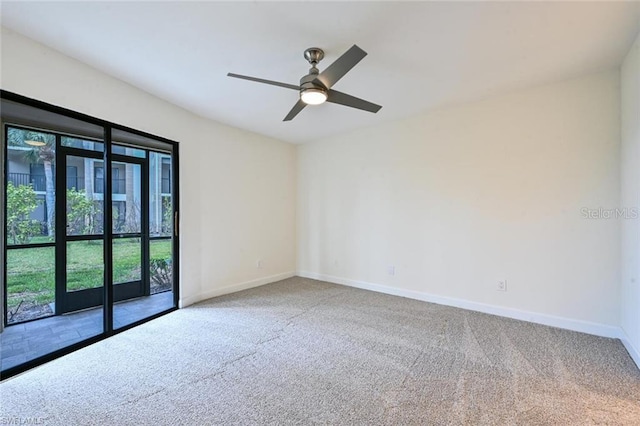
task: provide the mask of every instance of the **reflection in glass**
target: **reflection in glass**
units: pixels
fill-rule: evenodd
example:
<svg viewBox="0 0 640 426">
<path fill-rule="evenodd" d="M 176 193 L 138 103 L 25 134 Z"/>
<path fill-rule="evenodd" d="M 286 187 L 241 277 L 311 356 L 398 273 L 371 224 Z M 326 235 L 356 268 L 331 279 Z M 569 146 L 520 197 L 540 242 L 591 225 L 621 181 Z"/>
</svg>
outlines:
<svg viewBox="0 0 640 426">
<path fill-rule="evenodd" d="M 92 240 L 88 241 L 67 242 L 67 278 L 66 287 L 68 292 L 100 287 L 103 286 L 104 277 L 103 252 L 103 240 Z"/>
<path fill-rule="evenodd" d="M 114 284 L 124 283 L 141 280 L 141 250 L 142 246 L 139 238 L 121 238 L 113 241 L 113 280 Z"/>
<path fill-rule="evenodd" d="M 7 250 L 7 280 L 6 284 L 7 298 L 7 323 L 11 324 L 50 316 L 54 314 L 53 304 L 55 300 L 55 247 L 42 247 L 40 248 L 17 249 Z"/>
<path fill-rule="evenodd" d="M 11 127 L 7 127 L 7 179 L 6 183 L 7 199 L 7 245 L 32 244 L 53 242 L 55 235 L 55 157 L 56 140 L 55 135 L 38 131 Z"/>
</svg>

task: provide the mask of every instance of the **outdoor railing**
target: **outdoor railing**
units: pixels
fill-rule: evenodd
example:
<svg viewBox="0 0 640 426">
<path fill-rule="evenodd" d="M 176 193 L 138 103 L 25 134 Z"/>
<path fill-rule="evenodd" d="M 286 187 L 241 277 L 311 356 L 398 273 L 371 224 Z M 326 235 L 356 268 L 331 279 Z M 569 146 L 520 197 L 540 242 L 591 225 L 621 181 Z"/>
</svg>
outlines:
<svg viewBox="0 0 640 426">
<path fill-rule="evenodd" d="M 32 184 L 34 191 L 46 191 L 46 177 L 43 175 L 34 175 L 27 173 L 8 173 L 8 181 L 12 183 L 15 186 L 28 185 Z M 66 187 L 69 189 L 75 189 L 80 191 L 85 189 L 84 177 L 82 176 L 72 177 L 70 176 L 66 178 Z M 113 194 L 126 194 L 126 179 L 112 179 Z M 94 183 L 94 193 L 103 193 L 103 178 L 95 178 Z M 163 193 L 170 193 L 170 184 L 167 182 L 166 186 L 163 178 Z"/>
<path fill-rule="evenodd" d="M 12 183 L 15 186 L 28 185 L 32 184 L 34 191 L 46 191 L 46 179 L 44 175 L 32 175 L 28 173 L 8 173 L 8 181 Z"/>
</svg>

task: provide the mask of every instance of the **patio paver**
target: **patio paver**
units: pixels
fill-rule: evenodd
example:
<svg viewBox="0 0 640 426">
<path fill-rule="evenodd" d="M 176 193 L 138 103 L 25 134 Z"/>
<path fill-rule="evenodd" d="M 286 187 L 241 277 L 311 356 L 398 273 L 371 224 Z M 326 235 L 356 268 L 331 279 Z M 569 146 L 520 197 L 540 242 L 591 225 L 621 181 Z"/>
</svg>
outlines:
<svg viewBox="0 0 640 426">
<path fill-rule="evenodd" d="M 5 370 L 94 336 L 101 334 L 103 330 L 103 309 L 100 307 L 59 316 L 48 317 L 30 322 L 7 326 L 0 335 L 0 368 Z M 149 296 L 121 302 L 114 304 L 114 328 L 120 328 L 173 307 L 173 292 L 169 291 Z"/>
</svg>

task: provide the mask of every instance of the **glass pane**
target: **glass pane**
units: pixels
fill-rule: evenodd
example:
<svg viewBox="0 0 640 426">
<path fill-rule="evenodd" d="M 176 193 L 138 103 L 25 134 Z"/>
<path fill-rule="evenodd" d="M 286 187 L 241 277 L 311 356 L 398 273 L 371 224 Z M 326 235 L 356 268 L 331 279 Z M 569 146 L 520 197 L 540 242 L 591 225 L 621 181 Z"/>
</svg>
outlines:
<svg viewBox="0 0 640 426">
<path fill-rule="evenodd" d="M 8 325 L 0 335 L 1 366 L 3 370 L 11 368 L 100 334 L 103 330 L 103 310 L 101 306 L 62 315 L 54 315 L 56 308 L 61 308 L 64 304 L 64 300 L 55 300 L 55 247 L 50 247 L 23 249 L 11 249 L 7 251 L 8 278 L 7 282 L 8 308 L 7 315 Z M 79 258 L 77 250 L 71 250 L 71 257 Z M 78 273 L 71 273 L 72 278 L 77 277 Z M 82 253 L 88 252 L 82 247 Z"/>
<path fill-rule="evenodd" d="M 171 236 L 173 231 L 172 181 L 172 160 L 169 155 L 160 153 L 150 152 L 149 161 L 149 195 L 150 199 L 149 214 L 150 234 L 153 236 Z"/>
<path fill-rule="evenodd" d="M 65 136 L 61 136 L 61 142 L 63 146 L 64 146 L 93 151 L 104 152 L 104 144 L 101 142 L 90 140 Z"/>
<path fill-rule="evenodd" d="M 66 286 L 68 292 L 99 287 L 103 286 L 103 275 L 104 271 L 103 262 L 103 240 L 91 240 L 89 241 L 67 242 L 67 281 Z"/>
<path fill-rule="evenodd" d="M 7 219 L 7 245 L 31 244 L 53 242 L 55 235 L 55 135 L 47 133 L 8 126 L 7 131 Z"/>
<path fill-rule="evenodd" d="M 7 323 L 11 324 L 54 315 L 55 287 L 55 247 L 43 247 L 41 248 L 15 249 L 7 250 Z"/>
<path fill-rule="evenodd" d="M 112 227 L 114 233 L 141 233 L 141 166 L 136 164 L 113 162 L 112 167 L 113 192 L 112 196 L 113 204 L 113 220 Z"/>
<path fill-rule="evenodd" d="M 142 247 L 140 238 L 121 238 L 113 241 L 113 280 L 114 284 L 124 283 L 141 280 L 141 251 Z"/>
<path fill-rule="evenodd" d="M 172 242 L 170 238 L 150 241 L 150 295 L 131 299 L 118 301 L 114 306 L 114 329 L 119 328 L 174 307 L 174 294 L 172 290 Z M 128 255 L 129 265 L 133 265 L 134 255 Z M 118 289 L 125 287 L 124 283 L 114 287 L 115 295 Z M 114 261 L 114 268 L 118 268 L 117 264 L 124 264 L 124 261 L 118 262 Z M 115 258 L 116 247 L 114 244 L 114 258 Z M 133 270 L 132 266 L 123 269 Z M 122 260 L 126 256 L 119 256 Z M 121 251 L 126 253 L 126 248 Z"/>
<path fill-rule="evenodd" d="M 150 240 L 150 293 L 154 294 L 170 290 L 172 289 L 173 278 L 172 261 L 173 257 L 172 250 L 172 239 L 161 239 L 159 240 Z"/>
<path fill-rule="evenodd" d="M 126 146 L 118 145 L 114 144 L 112 147 L 112 153 L 114 154 L 125 155 L 133 157 L 144 158 L 146 157 L 146 151 L 141 149 L 133 148 Z"/>
<path fill-rule="evenodd" d="M 73 156 L 67 156 L 66 181 L 66 211 L 67 235 L 94 235 L 103 233 L 103 202 L 102 185 L 93 177 L 101 162 L 95 159 Z"/>
</svg>

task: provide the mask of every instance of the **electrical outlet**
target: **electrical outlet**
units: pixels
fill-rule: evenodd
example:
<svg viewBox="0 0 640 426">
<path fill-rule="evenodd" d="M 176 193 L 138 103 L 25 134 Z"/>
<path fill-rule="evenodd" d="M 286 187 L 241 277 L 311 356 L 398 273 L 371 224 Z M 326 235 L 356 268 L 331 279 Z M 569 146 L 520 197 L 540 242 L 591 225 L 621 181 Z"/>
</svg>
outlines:
<svg viewBox="0 0 640 426">
<path fill-rule="evenodd" d="M 392 266 L 388 266 L 388 274 L 392 276 L 395 275 L 395 266 L 391 265 Z"/>
<path fill-rule="evenodd" d="M 262 263 L 261 259 L 258 259 L 256 262 L 256 268 L 260 269 L 261 267 L 262 269 Z"/>
<path fill-rule="evenodd" d="M 507 292 L 507 281 L 505 280 L 499 280 L 497 284 L 497 291 Z"/>
</svg>

